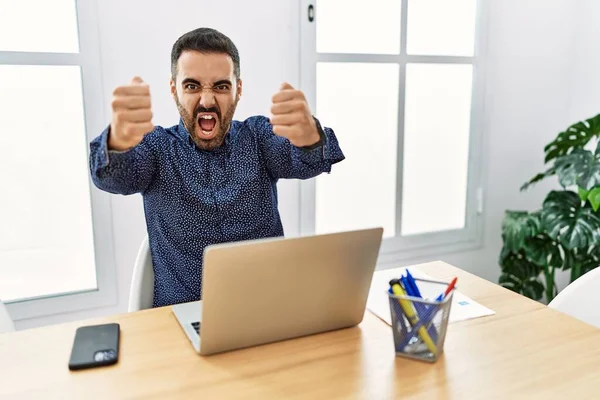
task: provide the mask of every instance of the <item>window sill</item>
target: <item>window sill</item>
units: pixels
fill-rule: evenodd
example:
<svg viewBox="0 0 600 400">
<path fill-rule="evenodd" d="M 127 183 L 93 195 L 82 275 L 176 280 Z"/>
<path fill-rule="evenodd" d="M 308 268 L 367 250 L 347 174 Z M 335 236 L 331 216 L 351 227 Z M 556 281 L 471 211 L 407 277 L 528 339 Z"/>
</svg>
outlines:
<svg viewBox="0 0 600 400">
<path fill-rule="evenodd" d="M 12 301 L 5 304 L 12 319 L 16 321 L 67 313 L 117 305 L 116 285 L 109 285 L 101 290 L 95 290 L 85 291 L 38 298 Z"/>
</svg>

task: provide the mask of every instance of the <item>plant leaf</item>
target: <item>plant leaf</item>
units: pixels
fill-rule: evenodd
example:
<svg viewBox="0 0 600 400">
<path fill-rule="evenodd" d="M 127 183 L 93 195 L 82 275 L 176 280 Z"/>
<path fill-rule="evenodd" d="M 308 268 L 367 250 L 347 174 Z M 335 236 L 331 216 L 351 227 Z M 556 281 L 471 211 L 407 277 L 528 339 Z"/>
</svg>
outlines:
<svg viewBox="0 0 600 400">
<path fill-rule="evenodd" d="M 587 157 L 587 163 L 581 166 L 583 168 L 577 171 L 578 178 L 577 179 L 576 184 L 581 187 L 587 190 L 590 190 L 599 185 L 600 185 L 600 162 L 596 157 L 592 156 L 593 157 Z"/>
<path fill-rule="evenodd" d="M 581 149 L 576 149 L 571 153 L 557 158 L 555 162 L 555 167 L 560 183 L 563 187 L 568 187 L 576 184 L 580 187 L 588 191 L 600 184 L 600 163 L 593 154 L 589 151 Z"/>
<path fill-rule="evenodd" d="M 540 266 L 550 266 L 556 268 L 561 268 L 563 264 L 563 260 L 561 254 L 558 243 L 550 238 L 547 234 L 542 233 L 526 240 L 524 250 L 528 260 Z"/>
<path fill-rule="evenodd" d="M 575 149 L 572 153 L 556 158 L 555 164 L 556 172 L 558 176 L 559 182 L 563 188 L 575 185 L 577 178 L 577 170 L 587 163 L 585 150 Z"/>
<path fill-rule="evenodd" d="M 573 148 L 583 148 L 593 137 L 597 137 L 600 133 L 600 114 L 596 115 L 596 116 L 581 122 L 576 123 L 570 126 L 566 131 L 559 133 L 555 140 L 548 144 L 544 149 L 546 154 L 545 159 L 545 163 L 546 163 L 556 158 L 568 154 Z"/>
<path fill-rule="evenodd" d="M 502 272 L 499 279 L 500 285 L 513 291 L 524 295 L 532 299 L 537 300 L 541 299 L 544 291 L 544 287 L 539 278 L 542 271 L 539 266 L 527 260 L 523 253 L 514 253 L 503 249 L 500 261 L 502 268 Z"/>
<path fill-rule="evenodd" d="M 592 206 L 594 212 L 597 212 L 600 207 L 600 187 L 596 187 L 590 191 L 587 198 Z"/>
<path fill-rule="evenodd" d="M 541 217 L 540 213 L 530 213 L 522 211 L 508 211 L 505 212 L 505 216 L 502 225 L 502 236 L 504 243 L 504 245 L 509 251 L 516 252 L 524 248 L 526 239 L 536 236 L 541 230 Z"/>
<path fill-rule="evenodd" d="M 581 267 L 580 275 L 575 277 L 576 278 L 582 274 L 600 266 L 600 246 L 592 245 L 587 248 L 579 249 L 565 250 L 565 255 L 563 267 L 563 270 L 570 270 L 577 262 Z"/>
<path fill-rule="evenodd" d="M 580 248 L 587 247 L 594 244 L 599 240 L 600 218 L 592 209 L 583 205 L 577 194 L 571 191 L 551 191 L 544 201 L 542 211 L 542 226 L 553 240 L 557 240 L 567 249 Z"/>
<path fill-rule="evenodd" d="M 599 140 L 596 146 L 596 149 L 594 153 L 594 155 L 597 159 L 598 158 L 600 157 L 600 142 Z"/>
<path fill-rule="evenodd" d="M 578 194 L 581 200 L 585 202 L 586 201 L 587 201 L 589 195 L 589 191 L 586 190 L 580 187 L 578 187 Z"/>
<path fill-rule="evenodd" d="M 564 261 L 562 269 L 566 271 L 572 268 L 573 266 L 577 261 L 577 255 L 576 253 L 578 249 L 564 249 Z"/>
<path fill-rule="evenodd" d="M 521 186 L 520 191 L 524 191 L 526 190 L 532 185 L 546 178 L 547 177 L 554 175 L 556 173 L 554 167 L 551 168 L 549 168 L 546 172 L 540 173 L 535 176 Z"/>
</svg>

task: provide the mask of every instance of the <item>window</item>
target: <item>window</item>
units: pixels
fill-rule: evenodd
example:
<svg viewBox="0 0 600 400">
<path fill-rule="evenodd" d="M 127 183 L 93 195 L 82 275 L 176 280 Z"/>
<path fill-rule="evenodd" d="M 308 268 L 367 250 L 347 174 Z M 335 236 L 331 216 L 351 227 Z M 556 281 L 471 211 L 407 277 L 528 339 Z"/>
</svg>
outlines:
<svg viewBox="0 0 600 400">
<path fill-rule="evenodd" d="M 480 228 L 481 201 L 479 151 L 481 133 L 482 97 L 481 28 L 482 4 L 476 0 L 373 0 L 369 2 L 354 0 L 303 0 L 301 17 L 301 84 L 317 117 L 337 132 L 346 160 L 334 167 L 333 173 L 301 184 L 301 233 L 323 233 L 379 226 L 385 227 L 381 261 L 430 253 L 433 246 L 441 250 L 477 246 Z M 310 21 L 308 9 L 314 9 L 314 20 Z"/>
<path fill-rule="evenodd" d="M 2 188 L 0 203 L 0 297 L 7 304 L 14 319 L 22 319 L 110 304 L 115 301 L 114 258 L 110 240 L 111 230 L 108 197 L 91 187 L 88 169 L 88 142 L 105 125 L 102 105 L 95 3 L 90 1 L 60 0 L 0 0 L 0 127 L 0 147 L 5 150 L 0 161 L 0 181 Z"/>
</svg>

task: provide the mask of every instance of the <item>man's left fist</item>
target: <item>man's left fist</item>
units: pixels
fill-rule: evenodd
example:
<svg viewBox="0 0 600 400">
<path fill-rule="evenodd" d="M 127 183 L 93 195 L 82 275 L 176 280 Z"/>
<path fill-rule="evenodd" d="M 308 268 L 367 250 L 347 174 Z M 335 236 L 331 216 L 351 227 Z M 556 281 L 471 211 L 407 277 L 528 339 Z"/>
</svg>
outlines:
<svg viewBox="0 0 600 400">
<path fill-rule="evenodd" d="M 277 92 L 272 99 L 271 115 L 270 121 L 273 126 L 274 133 L 289 140 L 295 147 L 304 147 L 313 145 L 320 141 L 320 136 L 316 125 L 304 95 L 302 91 L 294 89 L 289 83 L 283 83 L 278 93 Z"/>
</svg>

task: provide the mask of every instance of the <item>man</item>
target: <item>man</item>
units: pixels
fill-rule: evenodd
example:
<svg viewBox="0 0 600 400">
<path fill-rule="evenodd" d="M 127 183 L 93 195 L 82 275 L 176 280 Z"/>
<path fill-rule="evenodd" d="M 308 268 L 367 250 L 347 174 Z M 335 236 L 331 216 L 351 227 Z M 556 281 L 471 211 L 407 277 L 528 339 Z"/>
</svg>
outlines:
<svg viewBox="0 0 600 400">
<path fill-rule="evenodd" d="M 232 120 L 238 102 L 242 94 L 239 53 L 231 40 L 216 30 L 201 28 L 185 34 L 176 41 L 172 49 L 170 90 L 181 117 L 179 125 L 168 128 L 152 125 L 150 90 L 138 76 L 128 85 L 115 88 L 112 104 L 112 120 L 110 126 L 91 143 L 90 166 L 92 180 L 97 187 L 108 192 L 126 195 L 136 193 L 142 193 L 155 276 L 154 307 L 200 300 L 202 259 L 205 247 L 211 244 L 280 236 L 284 234 L 278 210 L 276 181 L 281 178 L 310 178 L 331 170 L 331 165 L 345 159 L 333 131 L 322 127 L 312 115 L 302 92 L 285 83 L 273 97 L 270 119 L 260 116 L 250 118 L 242 122 Z"/>
</svg>

